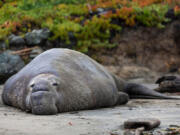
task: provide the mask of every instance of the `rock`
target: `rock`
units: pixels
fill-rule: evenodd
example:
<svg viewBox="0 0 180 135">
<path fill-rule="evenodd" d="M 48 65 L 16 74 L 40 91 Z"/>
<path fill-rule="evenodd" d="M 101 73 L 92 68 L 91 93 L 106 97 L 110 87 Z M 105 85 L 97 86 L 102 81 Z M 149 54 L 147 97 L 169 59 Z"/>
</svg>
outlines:
<svg viewBox="0 0 180 135">
<path fill-rule="evenodd" d="M 128 130 L 126 131 L 125 131 L 123 135 L 135 135 L 134 131 Z"/>
<path fill-rule="evenodd" d="M 50 35 L 50 33 L 49 29 L 42 29 L 38 30 L 34 30 L 31 32 L 26 33 L 24 39 L 25 37 L 25 40 L 27 44 L 27 45 L 31 46 L 35 45 L 39 45 L 43 43 L 43 42 L 47 40 Z"/>
<path fill-rule="evenodd" d="M 42 46 L 44 50 L 45 49 L 50 49 L 55 47 L 55 45 L 52 41 L 48 40 L 47 40 L 45 44 L 45 46 Z"/>
<path fill-rule="evenodd" d="M 62 48 L 66 48 L 71 49 L 77 45 L 77 39 L 74 34 L 73 32 L 68 32 L 69 42 L 68 42 L 64 40 L 62 40 L 59 38 L 55 40 L 51 41 L 47 41 L 45 45 L 47 47 L 54 48 L 52 47 Z"/>
<path fill-rule="evenodd" d="M 9 39 L 9 42 L 10 46 L 21 46 L 25 45 L 25 41 L 22 37 L 14 35 L 13 33 L 12 35 L 10 35 L 8 39 Z"/>
<path fill-rule="evenodd" d="M 30 52 L 30 57 L 29 55 L 30 59 L 32 59 L 34 58 L 43 52 L 43 49 L 39 47 L 38 47 L 34 49 Z"/>
<path fill-rule="evenodd" d="M 135 119 L 130 119 L 124 122 L 124 128 L 127 129 L 135 129 L 144 127 L 146 131 L 147 130 L 151 130 L 159 126 L 160 124 L 160 120 L 153 118 L 139 118 Z"/>
<path fill-rule="evenodd" d="M 7 47 L 6 43 L 4 41 L 0 41 L 0 50 L 5 50 Z"/>
<path fill-rule="evenodd" d="M 11 51 L 6 51 L 0 54 L 0 84 L 4 83 L 8 78 L 17 72 L 25 65 L 23 61 L 20 57 L 21 56 L 11 54 Z"/>
<path fill-rule="evenodd" d="M 139 128 L 135 130 L 126 130 L 124 133 L 124 135 L 142 135 L 142 134 L 144 130 L 144 128 Z"/>
</svg>

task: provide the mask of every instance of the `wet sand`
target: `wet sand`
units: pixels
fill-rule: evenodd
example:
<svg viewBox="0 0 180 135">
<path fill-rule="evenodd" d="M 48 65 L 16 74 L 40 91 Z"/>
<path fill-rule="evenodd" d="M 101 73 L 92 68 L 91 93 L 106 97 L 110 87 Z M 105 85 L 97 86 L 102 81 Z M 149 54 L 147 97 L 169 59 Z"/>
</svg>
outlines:
<svg viewBox="0 0 180 135">
<path fill-rule="evenodd" d="M 89 110 L 74 112 L 62 113 L 57 115 L 43 116 L 38 116 L 31 114 L 23 112 L 21 110 L 10 107 L 3 105 L 0 99 L 0 135 L 51 135 L 49 134 L 56 135 L 113 135 L 111 134 L 122 135 L 123 131 L 122 125 L 125 120 L 132 118 L 136 118 L 151 117 L 160 119 L 161 123 L 160 127 L 165 127 L 169 125 L 180 125 L 180 101 L 176 100 L 143 100 L 138 99 L 129 101 L 127 105 L 113 107 L 109 108 L 105 108 L 93 110 Z M 0 86 L 0 92 L 2 92 L 2 86 Z M 152 84 L 147 86 L 152 87 Z"/>
</svg>

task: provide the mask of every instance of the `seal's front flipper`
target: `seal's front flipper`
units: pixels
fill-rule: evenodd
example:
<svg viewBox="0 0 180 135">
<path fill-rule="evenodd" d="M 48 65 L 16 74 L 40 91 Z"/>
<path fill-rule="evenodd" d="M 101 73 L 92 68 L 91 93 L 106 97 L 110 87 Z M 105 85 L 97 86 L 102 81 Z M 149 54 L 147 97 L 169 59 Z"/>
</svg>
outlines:
<svg viewBox="0 0 180 135">
<path fill-rule="evenodd" d="M 159 84 L 159 87 L 156 89 L 155 90 L 162 93 L 165 92 L 173 93 L 178 92 L 180 92 L 180 77 L 178 76 L 162 76 L 164 77 L 160 77 L 156 82 L 156 84 Z"/>
<path fill-rule="evenodd" d="M 180 98 L 176 98 L 167 96 L 162 94 L 158 92 L 148 88 L 142 85 L 133 83 L 127 83 L 125 87 L 124 88 L 123 92 L 127 93 L 128 94 L 130 98 L 134 98 L 149 99 L 180 99 Z"/>
<path fill-rule="evenodd" d="M 123 92 L 118 92 L 118 99 L 116 104 L 119 105 L 126 104 L 128 102 L 129 98 L 128 94 L 127 94 Z"/>
</svg>

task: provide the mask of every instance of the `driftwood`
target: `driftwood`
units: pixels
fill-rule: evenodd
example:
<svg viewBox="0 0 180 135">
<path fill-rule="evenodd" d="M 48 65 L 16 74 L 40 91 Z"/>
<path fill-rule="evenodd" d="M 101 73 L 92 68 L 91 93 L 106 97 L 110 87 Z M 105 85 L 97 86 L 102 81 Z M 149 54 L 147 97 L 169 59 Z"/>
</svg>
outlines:
<svg viewBox="0 0 180 135">
<path fill-rule="evenodd" d="M 16 54 L 22 56 L 26 56 L 30 54 L 32 50 L 39 48 L 37 47 L 39 46 L 34 46 L 36 47 L 22 49 L 17 51 L 14 51 L 10 54 Z"/>
</svg>

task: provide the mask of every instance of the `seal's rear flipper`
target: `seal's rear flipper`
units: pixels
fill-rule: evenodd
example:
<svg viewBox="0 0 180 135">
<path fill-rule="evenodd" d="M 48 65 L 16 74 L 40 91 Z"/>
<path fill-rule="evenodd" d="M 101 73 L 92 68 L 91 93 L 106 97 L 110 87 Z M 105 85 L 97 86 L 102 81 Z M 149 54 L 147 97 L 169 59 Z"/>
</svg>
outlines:
<svg viewBox="0 0 180 135">
<path fill-rule="evenodd" d="M 160 78 L 155 82 L 160 85 L 159 86 L 156 90 L 157 91 L 163 93 L 163 92 L 167 92 L 171 93 L 180 92 L 180 77 L 178 76 L 164 76 Z"/>
<path fill-rule="evenodd" d="M 170 97 L 162 94 L 158 92 L 148 88 L 142 85 L 133 83 L 127 83 L 125 87 L 124 88 L 123 92 L 127 93 L 128 94 L 130 98 L 134 98 L 149 99 L 176 99 L 180 100 L 180 98 Z"/>
</svg>

